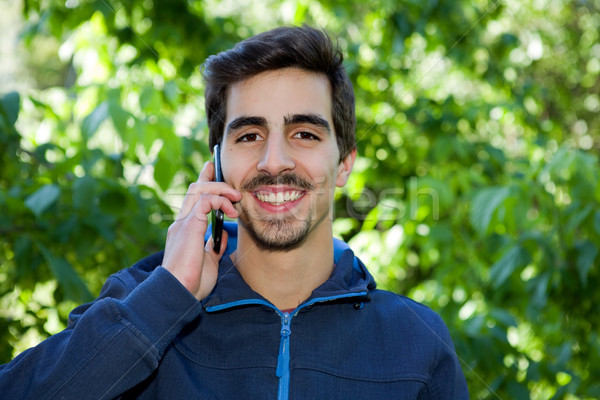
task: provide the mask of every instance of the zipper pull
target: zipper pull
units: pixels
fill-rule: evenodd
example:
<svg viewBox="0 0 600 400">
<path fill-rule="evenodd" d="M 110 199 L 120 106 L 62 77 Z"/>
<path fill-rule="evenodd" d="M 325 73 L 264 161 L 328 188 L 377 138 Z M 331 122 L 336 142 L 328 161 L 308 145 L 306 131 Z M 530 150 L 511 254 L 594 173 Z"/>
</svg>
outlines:
<svg viewBox="0 0 600 400">
<path fill-rule="evenodd" d="M 283 315 L 282 326 L 281 335 L 284 336 L 288 336 L 291 332 L 290 326 L 290 322 L 291 318 L 290 313 L 286 312 Z"/>
<path fill-rule="evenodd" d="M 280 346 L 276 371 L 276 376 L 280 378 L 283 377 L 289 377 L 289 365 L 290 361 L 289 342 L 289 337 L 291 334 L 291 330 L 290 326 L 291 320 L 290 314 L 286 312 L 283 314 L 282 321 L 282 325 L 280 333 L 281 337 Z"/>
</svg>

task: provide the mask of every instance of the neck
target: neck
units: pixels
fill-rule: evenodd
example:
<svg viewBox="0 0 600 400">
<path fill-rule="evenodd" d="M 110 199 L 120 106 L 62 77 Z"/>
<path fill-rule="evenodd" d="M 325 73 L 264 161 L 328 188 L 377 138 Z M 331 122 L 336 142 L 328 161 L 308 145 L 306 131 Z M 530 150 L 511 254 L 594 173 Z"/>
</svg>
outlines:
<svg viewBox="0 0 600 400">
<path fill-rule="evenodd" d="M 232 257 L 236 267 L 248 285 L 255 291 L 275 305 L 278 309 L 293 309 L 309 297 L 314 290 L 328 279 L 333 270 L 333 242 L 331 232 L 307 238 L 301 245 L 288 251 L 271 251 L 260 249 L 254 242 L 245 230 L 239 226 L 237 248 Z"/>
</svg>

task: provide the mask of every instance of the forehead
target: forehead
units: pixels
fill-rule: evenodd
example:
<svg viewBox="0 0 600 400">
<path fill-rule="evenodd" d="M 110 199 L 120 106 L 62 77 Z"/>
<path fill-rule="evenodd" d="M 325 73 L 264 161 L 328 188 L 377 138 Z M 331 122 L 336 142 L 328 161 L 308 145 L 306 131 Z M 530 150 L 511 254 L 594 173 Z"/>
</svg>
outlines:
<svg viewBox="0 0 600 400">
<path fill-rule="evenodd" d="M 286 68 L 261 73 L 245 80 L 236 83 L 228 87 L 226 111 L 226 121 L 228 122 L 240 116 L 260 116 L 278 123 L 285 116 L 301 113 L 312 114 L 319 114 L 331 122 L 331 87 L 327 76 L 323 74 L 296 68 Z"/>
</svg>

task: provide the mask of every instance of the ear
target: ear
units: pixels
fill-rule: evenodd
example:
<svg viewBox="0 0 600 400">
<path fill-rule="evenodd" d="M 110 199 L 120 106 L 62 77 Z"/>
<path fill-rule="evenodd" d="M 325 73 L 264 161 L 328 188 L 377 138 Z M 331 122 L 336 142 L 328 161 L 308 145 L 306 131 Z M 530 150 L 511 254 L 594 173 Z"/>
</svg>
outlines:
<svg viewBox="0 0 600 400">
<path fill-rule="evenodd" d="M 343 187 L 346 183 L 349 177 L 353 167 L 357 153 L 356 149 L 353 149 L 340 163 L 338 167 L 338 171 L 337 175 L 336 184 L 337 187 Z"/>
</svg>

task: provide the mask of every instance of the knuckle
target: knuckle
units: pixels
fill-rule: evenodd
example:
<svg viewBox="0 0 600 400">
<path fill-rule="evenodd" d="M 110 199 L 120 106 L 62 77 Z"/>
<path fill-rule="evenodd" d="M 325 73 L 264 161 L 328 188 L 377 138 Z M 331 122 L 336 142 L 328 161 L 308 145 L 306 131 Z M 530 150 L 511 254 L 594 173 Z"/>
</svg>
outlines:
<svg viewBox="0 0 600 400">
<path fill-rule="evenodd" d="M 198 188 L 198 183 L 196 182 L 192 183 L 188 186 L 187 194 L 193 194 L 197 192 Z"/>
<path fill-rule="evenodd" d="M 191 183 L 188 187 L 188 194 L 193 196 L 201 194 L 206 191 L 206 183 L 202 182 L 193 182 L 195 183 Z"/>
</svg>

